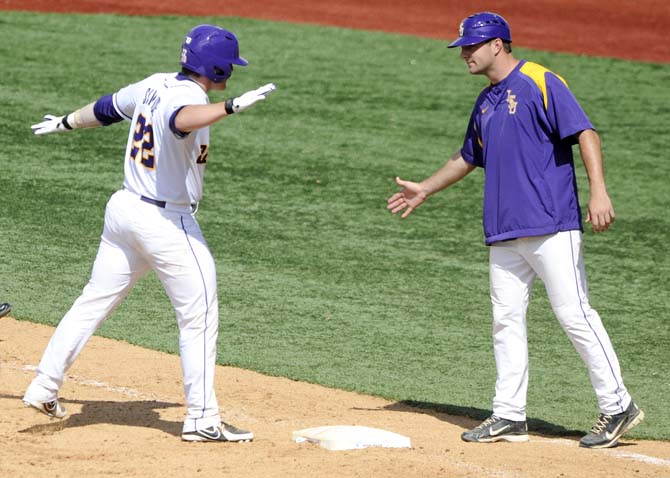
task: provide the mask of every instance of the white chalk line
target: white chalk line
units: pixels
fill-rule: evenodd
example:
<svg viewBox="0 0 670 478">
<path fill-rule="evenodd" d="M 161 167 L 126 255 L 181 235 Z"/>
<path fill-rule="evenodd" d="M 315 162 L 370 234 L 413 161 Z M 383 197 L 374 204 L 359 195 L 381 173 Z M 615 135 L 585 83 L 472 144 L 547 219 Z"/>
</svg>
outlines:
<svg viewBox="0 0 670 478">
<path fill-rule="evenodd" d="M 450 464 L 462 470 L 469 472 L 474 476 L 492 478 L 522 478 L 528 476 L 525 474 L 519 474 L 519 471 L 510 472 L 502 470 L 494 470 L 471 463 L 467 462 L 459 462 L 451 461 Z"/>
<path fill-rule="evenodd" d="M 105 382 L 68 374 L 65 379 L 81 385 L 89 386 L 120 394 L 128 397 L 141 399 L 162 401 L 163 402 L 181 402 L 173 397 L 169 398 L 160 396 L 152 393 L 148 394 L 131 388 L 114 386 Z M 37 366 L 30 365 L 15 365 L 0 363 L 0 369 L 4 369 L 15 370 L 23 372 L 36 372 Z"/>
<path fill-rule="evenodd" d="M 617 449 L 602 449 L 597 451 L 609 454 L 617 458 L 629 459 L 647 464 L 665 467 L 670 467 L 670 460 L 659 458 L 637 453 L 628 452 Z M 572 441 L 563 439 L 553 439 L 535 438 L 534 440 L 544 443 L 549 443 L 564 446 L 577 447 L 576 443 Z"/>
<path fill-rule="evenodd" d="M 174 398 L 161 397 L 155 394 L 146 394 L 137 390 L 125 387 L 117 387 L 97 380 L 89 379 L 73 375 L 66 375 L 67 379 L 79 384 L 98 388 L 130 397 L 135 398 L 173 402 Z M 627 459 L 647 464 L 665 467 L 670 467 L 670 460 L 650 456 L 637 453 L 633 453 L 622 451 L 615 449 L 598 450 L 618 458 Z M 577 446 L 573 441 L 562 439 L 552 439 L 533 437 L 531 441 L 554 444 L 561 446 L 566 446 L 573 447 Z M 24 372 L 34 372 L 38 367 L 31 365 L 13 365 L 0 363 L 0 369 L 5 369 L 16 370 Z M 508 476 L 503 472 L 499 475 L 495 472 L 497 476 Z M 472 465 L 461 464 L 467 469 Z"/>
</svg>

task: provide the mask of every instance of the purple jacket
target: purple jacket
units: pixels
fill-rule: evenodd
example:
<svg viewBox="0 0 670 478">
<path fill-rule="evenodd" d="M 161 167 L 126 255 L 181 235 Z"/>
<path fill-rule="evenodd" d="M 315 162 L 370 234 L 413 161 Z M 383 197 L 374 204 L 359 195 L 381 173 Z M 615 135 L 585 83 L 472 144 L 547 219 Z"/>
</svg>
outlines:
<svg viewBox="0 0 670 478">
<path fill-rule="evenodd" d="M 544 235 L 569 230 L 582 230 L 581 218 L 573 160 L 572 147 L 576 142 L 576 134 L 593 126 L 563 79 L 540 65 L 522 60 L 517 67 L 500 83 L 485 88 L 480 94 L 473 109 L 461 153 L 466 162 L 485 169 L 485 182 L 483 220 L 486 244 L 523 237 Z"/>
</svg>

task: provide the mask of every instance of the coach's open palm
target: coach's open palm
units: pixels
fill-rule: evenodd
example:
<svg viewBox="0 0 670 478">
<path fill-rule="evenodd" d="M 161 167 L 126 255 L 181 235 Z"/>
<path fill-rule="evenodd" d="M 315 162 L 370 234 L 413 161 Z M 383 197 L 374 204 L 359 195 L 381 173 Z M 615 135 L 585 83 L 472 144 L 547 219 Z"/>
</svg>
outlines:
<svg viewBox="0 0 670 478">
<path fill-rule="evenodd" d="M 427 197 L 427 195 L 419 183 L 403 180 L 396 176 L 396 183 L 403 188 L 400 192 L 396 193 L 389 198 L 387 202 L 387 208 L 394 214 L 403 210 L 406 209 L 400 218 L 405 218 L 424 202 Z"/>
</svg>

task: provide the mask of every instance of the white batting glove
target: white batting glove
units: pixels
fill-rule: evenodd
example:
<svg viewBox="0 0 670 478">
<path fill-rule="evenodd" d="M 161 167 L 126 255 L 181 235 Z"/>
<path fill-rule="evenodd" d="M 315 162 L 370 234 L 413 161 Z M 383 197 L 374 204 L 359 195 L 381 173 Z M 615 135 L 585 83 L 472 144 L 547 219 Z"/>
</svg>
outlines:
<svg viewBox="0 0 670 478">
<path fill-rule="evenodd" d="M 41 135 L 55 133 L 59 133 L 71 130 L 72 129 L 66 121 L 66 115 L 58 117 L 53 115 L 45 115 L 44 120 L 40 123 L 31 126 L 32 131 L 36 135 Z"/>
<path fill-rule="evenodd" d="M 254 90 L 247 92 L 236 98 L 230 99 L 225 101 L 226 112 L 229 114 L 241 112 L 245 110 L 259 101 L 264 100 L 268 94 L 276 89 L 276 85 L 272 83 L 267 84 Z"/>
</svg>

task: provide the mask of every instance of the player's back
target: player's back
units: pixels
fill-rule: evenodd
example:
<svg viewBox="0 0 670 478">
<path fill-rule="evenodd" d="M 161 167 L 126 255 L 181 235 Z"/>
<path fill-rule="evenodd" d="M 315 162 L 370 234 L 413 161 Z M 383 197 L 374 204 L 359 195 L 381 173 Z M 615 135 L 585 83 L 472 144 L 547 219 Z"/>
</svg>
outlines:
<svg viewBox="0 0 670 478">
<path fill-rule="evenodd" d="M 209 141 L 209 129 L 205 128 L 189 133 L 179 132 L 175 125 L 175 117 L 184 106 L 208 103 L 208 97 L 200 85 L 183 75 L 175 73 L 159 73 L 119 90 L 114 96 L 115 106 L 132 122 L 126 152 L 124 187 L 137 194 L 163 201 L 179 204 L 191 204 L 199 201 L 202 193 L 202 180 Z"/>
</svg>

